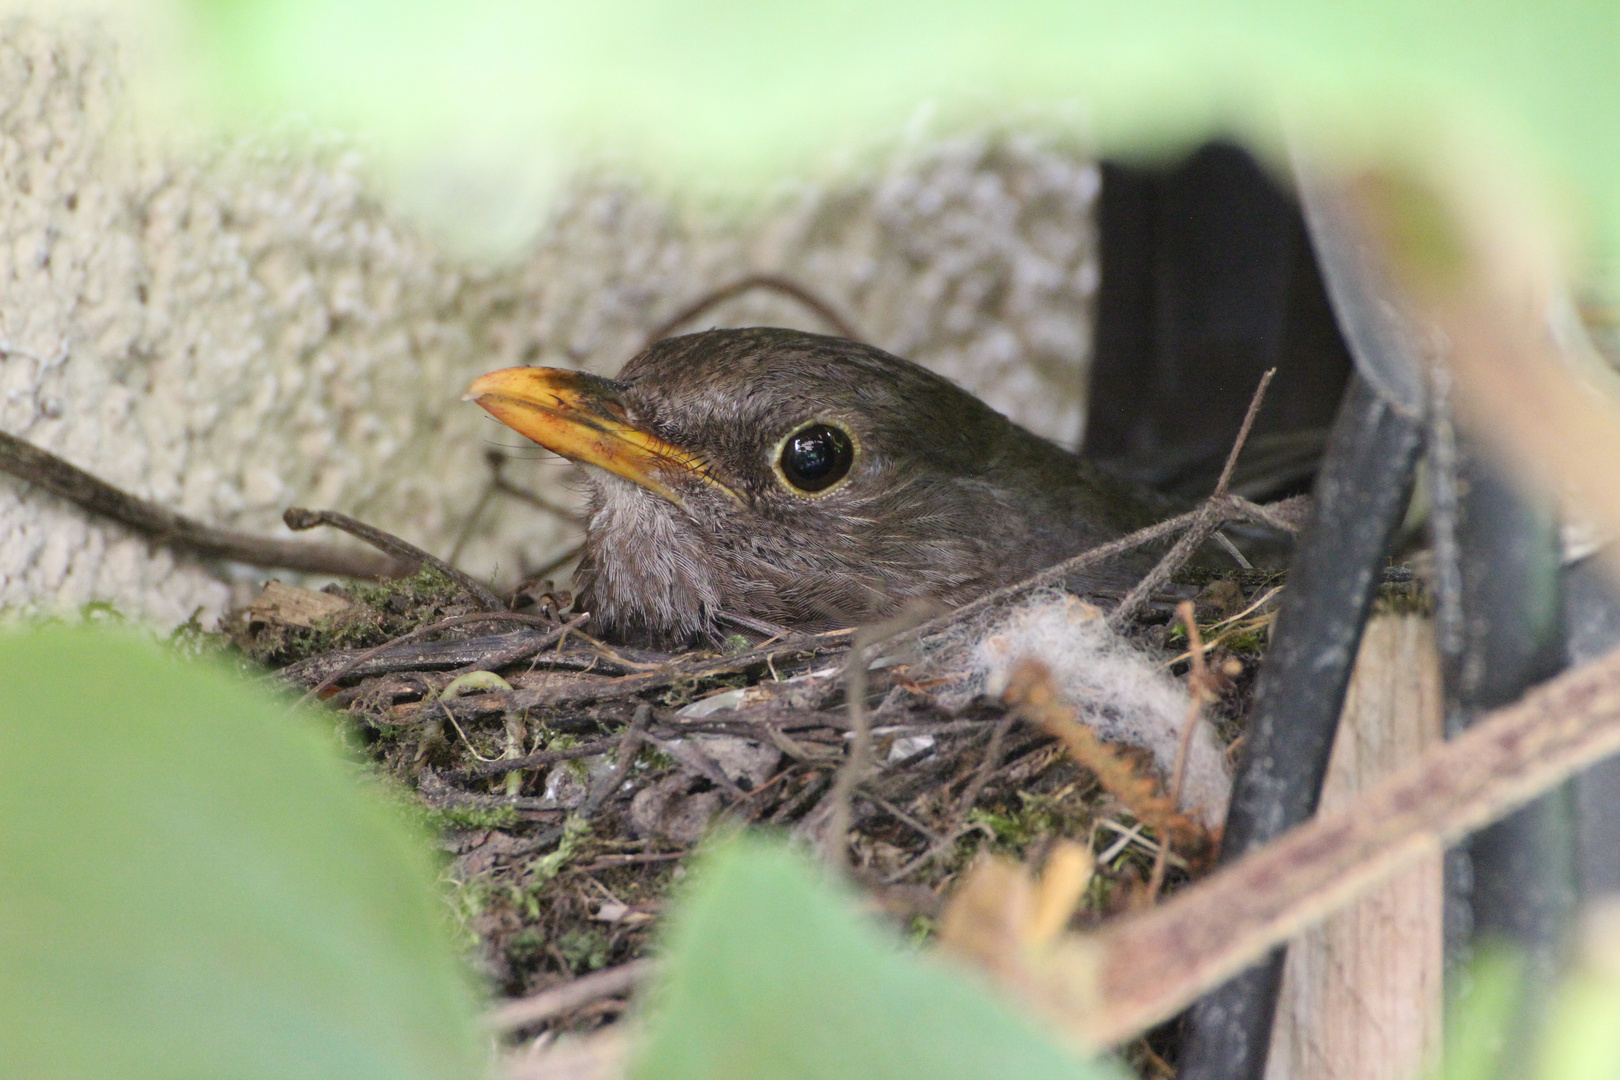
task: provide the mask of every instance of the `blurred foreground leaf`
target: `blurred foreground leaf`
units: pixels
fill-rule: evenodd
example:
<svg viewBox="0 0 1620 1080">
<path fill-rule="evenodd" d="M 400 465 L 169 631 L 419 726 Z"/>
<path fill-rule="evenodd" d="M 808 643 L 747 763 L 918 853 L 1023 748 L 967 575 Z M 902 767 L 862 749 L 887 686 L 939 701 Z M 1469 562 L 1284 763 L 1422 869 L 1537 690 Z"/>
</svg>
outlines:
<svg viewBox="0 0 1620 1080">
<path fill-rule="evenodd" d="M 1524 1006 L 1523 981 L 1525 975 L 1523 957 L 1504 947 L 1495 947 L 1476 955 L 1468 974 L 1470 985 L 1468 993 L 1448 1008 L 1441 1080 L 1492 1080 L 1502 1074 L 1502 1066 L 1515 1021 Z"/>
<path fill-rule="evenodd" d="M 1620 9 L 1605 0 L 1225 0 L 1061 0 L 944 4 L 929 0 L 600 1 L 587 4 L 509 0 L 179 0 L 180 29 L 165 36 L 195 44 L 182 68 L 196 78 L 182 96 L 251 123 L 292 113 L 363 134 L 426 196 L 457 204 L 463 224 L 524 200 L 583 152 L 640 157 L 657 175 L 748 192 L 933 115 L 946 124 L 1000 122 L 1024 109 L 1115 154 L 1232 131 L 1275 151 L 1286 126 L 1320 150 L 1402 160 L 1458 181 L 1494 172 L 1484 187 L 1497 196 L 1527 186 L 1557 199 L 1569 223 L 1594 232 L 1609 257 L 1620 247 Z"/>
<path fill-rule="evenodd" d="M 1576 962 L 1550 1000 L 1550 1019 L 1543 1034 L 1536 1080 L 1616 1080 L 1620 1075 L 1620 902 L 1612 894 L 1589 903 L 1583 917 Z"/>
<path fill-rule="evenodd" d="M 465 1080 L 483 1072 L 473 1032 L 471 995 L 455 960 L 441 906 L 432 893 L 426 848 L 348 774 L 331 737 L 221 670 L 176 660 L 149 644 L 113 632 L 54 628 L 0 636 L 0 1075 L 12 1080 L 343 1077 L 347 1080 Z"/>
<path fill-rule="evenodd" d="M 639 1080 L 765 1080 L 953 1080 L 1017 1077 L 1021 1080 L 1114 1080 L 1124 1074 L 1107 1062 L 1085 1062 L 1067 1053 L 965 973 L 903 950 L 896 935 L 885 936 L 857 916 L 848 897 L 838 893 L 783 847 L 755 838 L 739 838 L 712 855 L 678 913 L 649 1042 L 634 1075 Z"/>
</svg>

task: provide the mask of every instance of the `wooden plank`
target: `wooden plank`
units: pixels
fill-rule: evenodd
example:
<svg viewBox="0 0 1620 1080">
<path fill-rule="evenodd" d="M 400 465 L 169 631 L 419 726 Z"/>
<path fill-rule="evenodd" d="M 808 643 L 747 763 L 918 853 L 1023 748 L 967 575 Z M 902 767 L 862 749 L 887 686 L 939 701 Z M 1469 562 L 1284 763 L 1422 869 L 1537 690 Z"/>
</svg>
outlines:
<svg viewBox="0 0 1620 1080">
<path fill-rule="evenodd" d="M 1291 942 L 1266 1073 L 1267 1080 L 1413 1080 L 1438 1061 L 1442 1025 L 1442 856 L 1438 853 L 1390 881 L 1326 923 Z M 1443 738 L 1443 702 L 1432 621 L 1414 614 L 1383 614 L 1371 619 L 1362 643 L 1329 766 L 1320 808 L 1336 810 Z"/>
</svg>

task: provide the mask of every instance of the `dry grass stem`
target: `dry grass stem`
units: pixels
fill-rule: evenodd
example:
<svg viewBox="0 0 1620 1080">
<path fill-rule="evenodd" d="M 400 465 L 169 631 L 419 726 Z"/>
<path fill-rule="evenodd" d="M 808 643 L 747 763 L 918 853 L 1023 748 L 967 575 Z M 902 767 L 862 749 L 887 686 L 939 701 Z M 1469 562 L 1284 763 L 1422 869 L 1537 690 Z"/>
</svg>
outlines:
<svg viewBox="0 0 1620 1080">
<path fill-rule="evenodd" d="M 1090 728 L 1077 719 L 1072 708 L 1062 701 L 1044 665 L 1034 661 L 1024 661 L 1014 672 L 1005 694 L 1005 700 L 1059 739 L 1077 763 L 1094 773 L 1103 788 L 1162 838 L 1174 837 L 1181 850 L 1196 855 L 1208 851 L 1212 838 L 1203 826 L 1179 810 L 1173 800 L 1161 792 L 1157 780 L 1142 774 L 1130 760 L 1097 738 Z"/>
<path fill-rule="evenodd" d="M 492 1032 L 505 1033 L 532 1026 L 550 1018 L 567 1013 L 601 999 L 626 994 L 645 982 L 654 968 L 650 960 L 638 960 L 576 978 L 558 987 L 526 997 L 507 1001 L 487 1012 L 483 1018 L 483 1026 Z"/>
<path fill-rule="evenodd" d="M 1050 974 L 1060 984 L 1065 1021 L 1097 1045 L 1113 1044 L 1164 1020 L 1303 929 L 1345 905 L 1419 856 L 1434 852 L 1514 810 L 1586 766 L 1620 750 L 1620 654 L 1619 650 L 1545 683 L 1516 704 L 1494 712 L 1459 737 L 1433 749 L 1335 814 L 1318 817 L 1152 909 L 1122 918 L 1092 934 L 1074 937 Z"/>
<path fill-rule="evenodd" d="M 1192 669 L 1187 679 L 1190 695 L 1188 711 L 1182 727 L 1169 789 L 1169 798 L 1172 806 L 1179 806 L 1184 783 L 1190 744 L 1205 701 L 1213 694 L 1213 683 L 1205 665 L 1203 648 L 1193 606 L 1190 602 L 1182 602 L 1178 607 L 1178 614 L 1187 629 L 1190 647 Z M 1163 886 L 1171 844 L 1169 834 L 1161 834 L 1162 838 L 1159 851 L 1155 858 L 1145 895 L 1148 906 L 1155 903 Z"/>
</svg>

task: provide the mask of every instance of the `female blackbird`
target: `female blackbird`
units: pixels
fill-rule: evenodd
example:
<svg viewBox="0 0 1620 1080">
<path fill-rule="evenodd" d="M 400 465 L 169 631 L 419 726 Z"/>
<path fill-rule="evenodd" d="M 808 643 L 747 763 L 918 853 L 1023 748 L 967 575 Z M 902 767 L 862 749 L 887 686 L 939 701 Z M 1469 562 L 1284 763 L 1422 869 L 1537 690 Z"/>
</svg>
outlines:
<svg viewBox="0 0 1620 1080">
<path fill-rule="evenodd" d="M 597 634 L 672 647 L 715 640 L 726 623 L 820 629 L 872 622 L 916 600 L 953 606 L 1165 516 L 1164 504 L 1098 472 L 1079 457 L 1019 427 L 943 377 L 865 344 L 783 328 L 719 329 L 660 341 L 628 362 L 616 381 L 570 370 L 524 367 L 499 370 L 475 380 L 466 396 L 517 431 L 563 456 L 592 467 L 586 541 L 575 583 Z M 1080 584 L 1122 586 L 1134 576 L 1122 567 Z"/>
</svg>

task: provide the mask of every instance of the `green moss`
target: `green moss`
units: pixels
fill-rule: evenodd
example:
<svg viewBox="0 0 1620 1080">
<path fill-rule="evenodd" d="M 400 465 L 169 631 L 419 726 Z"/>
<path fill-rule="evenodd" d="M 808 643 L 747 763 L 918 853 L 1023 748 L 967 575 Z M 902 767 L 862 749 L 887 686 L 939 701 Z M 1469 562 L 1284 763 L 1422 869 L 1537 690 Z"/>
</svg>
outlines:
<svg viewBox="0 0 1620 1080">
<path fill-rule="evenodd" d="M 611 943 L 603 930 L 587 925 L 576 925 L 560 935 L 556 941 L 558 951 L 576 973 L 600 969 L 606 965 L 610 954 Z"/>
<path fill-rule="evenodd" d="M 467 610 L 465 601 L 456 585 L 433 568 L 426 568 L 407 578 L 378 583 L 351 583 L 331 593 L 354 602 L 351 607 L 316 620 L 312 627 L 256 624 L 243 620 L 230 635 L 238 649 L 263 666 L 276 667 L 331 650 L 369 648 L 448 615 Z"/>
<path fill-rule="evenodd" d="M 540 929 L 531 926 L 523 929 L 509 939 L 506 946 L 507 955 L 515 962 L 524 963 L 539 957 L 544 951 L 546 940 L 544 933 Z"/>
<path fill-rule="evenodd" d="M 746 672 L 735 672 L 685 680 L 673 684 L 664 690 L 660 697 L 660 704 L 667 708 L 678 708 L 699 699 L 727 690 L 748 687 L 753 681 Z"/>
<path fill-rule="evenodd" d="M 375 583 L 356 582 L 347 586 L 343 591 L 356 601 L 379 611 L 395 614 L 405 614 L 413 609 L 425 606 L 444 606 L 461 600 L 460 588 L 439 571 L 429 566 L 425 566 L 409 577 Z"/>
<path fill-rule="evenodd" d="M 488 807 L 461 806 L 425 808 L 421 818 L 425 827 L 435 831 L 450 829 L 508 829 L 517 826 L 521 820 L 517 810 L 510 806 Z"/>
<path fill-rule="evenodd" d="M 1083 897 L 1082 906 L 1090 911 L 1106 911 L 1110 909 L 1113 894 L 1117 886 L 1116 882 L 1101 874 L 1094 874 L 1088 884 Z"/>
<path fill-rule="evenodd" d="M 571 815 L 564 824 L 563 833 L 556 850 L 534 862 L 531 868 L 531 896 L 537 896 L 536 890 L 546 885 L 579 850 L 591 831 L 590 821 L 578 815 Z M 536 905 L 533 917 L 538 917 L 538 909 Z"/>
<path fill-rule="evenodd" d="M 1269 643 L 1269 623 L 1246 631 L 1238 632 L 1221 639 L 1221 644 L 1227 651 L 1236 655 L 1253 657 L 1265 654 Z"/>
<path fill-rule="evenodd" d="M 111 602 L 102 600 L 89 601 L 81 606 L 79 614 L 81 622 L 90 623 L 114 624 L 121 625 L 127 621 L 123 613 L 116 608 Z"/>
<path fill-rule="evenodd" d="M 1038 793 L 1018 792 L 1019 806 L 1015 809 L 1010 808 L 995 810 L 976 808 L 969 813 L 968 821 L 987 827 L 995 837 L 993 843 L 996 850 L 1020 858 L 1026 857 L 1037 844 L 1053 836 L 1069 836 L 1081 834 L 1089 828 L 1092 811 L 1073 791 L 1061 797 Z"/>
<path fill-rule="evenodd" d="M 672 756 L 658 748 L 644 745 L 638 754 L 636 764 L 648 770 L 659 770 L 675 768 L 678 763 Z"/>
<path fill-rule="evenodd" d="M 694 698 L 696 690 L 696 684 L 676 683 L 668 687 L 659 694 L 658 701 L 661 706 L 667 709 L 678 709 L 690 703 Z"/>
<path fill-rule="evenodd" d="M 223 635 L 205 630 L 201 622 L 202 607 L 195 608 L 189 618 L 173 630 L 166 640 L 166 644 L 177 654 L 188 659 L 204 659 L 220 657 L 228 650 L 229 643 Z"/>
</svg>

